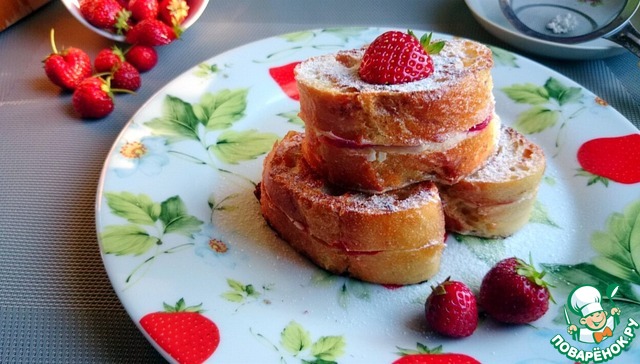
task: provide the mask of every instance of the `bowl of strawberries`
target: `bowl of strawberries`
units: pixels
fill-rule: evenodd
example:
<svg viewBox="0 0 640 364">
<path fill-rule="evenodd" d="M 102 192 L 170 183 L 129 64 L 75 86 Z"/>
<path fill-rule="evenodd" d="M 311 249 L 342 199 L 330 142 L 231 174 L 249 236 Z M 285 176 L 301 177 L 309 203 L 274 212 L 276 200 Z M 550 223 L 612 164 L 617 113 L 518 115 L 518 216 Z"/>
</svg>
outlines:
<svg viewBox="0 0 640 364">
<path fill-rule="evenodd" d="M 181 33 L 194 24 L 201 15 L 208 4 L 209 0 L 61 0 L 74 17 L 87 27 L 98 34 L 115 41 L 133 44 L 142 44 L 150 46 L 159 46 L 168 44 L 180 37 Z"/>
</svg>

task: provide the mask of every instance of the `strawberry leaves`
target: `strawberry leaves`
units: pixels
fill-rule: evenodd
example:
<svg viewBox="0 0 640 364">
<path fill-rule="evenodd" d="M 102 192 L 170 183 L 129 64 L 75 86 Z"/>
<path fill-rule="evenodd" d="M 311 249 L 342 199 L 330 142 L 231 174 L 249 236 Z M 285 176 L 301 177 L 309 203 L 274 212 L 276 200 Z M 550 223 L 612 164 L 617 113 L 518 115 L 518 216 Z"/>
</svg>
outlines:
<svg viewBox="0 0 640 364">
<path fill-rule="evenodd" d="M 144 194 L 137 195 L 127 192 L 106 192 L 105 196 L 107 205 L 110 209 L 112 214 L 126 220 L 127 224 L 106 226 L 100 234 L 102 248 L 105 254 L 110 254 L 118 256 L 128 255 L 137 256 L 150 253 L 152 254 L 135 268 L 125 281 L 129 282 L 141 267 L 151 263 L 160 255 L 173 253 L 181 250 L 186 247 L 193 245 L 193 243 L 186 243 L 175 245 L 164 250 L 159 249 L 166 243 L 163 239 L 166 234 L 174 234 L 189 237 L 200 231 L 203 222 L 194 216 L 189 214 L 183 201 L 179 196 L 173 196 L 159 203 L 155 202 L 148 196 Z M 152 252 L 154 246 L 156 250 Z"/>
<path fill-rule="evenodd" d="M 337 358 L 343 355 L 346 344 L 342 336 L 323 336 L 313 343 L 310 333 L 295 321 L 291 321 L 282 331 L 280 344 L 284 349 L 295 356 L 299 356 L 306 351 L 310 351 L 310 355 L 316 360 L 302 360 L 306 363 L 334 363 Z"/>
<path fill-rule="evenodd" d="M 627 206 L 622 213 L 616 212 L 609 216 L 606 223 L 606 229 L 603 231 L 596 231 L 592 236 L 591 242 L 593 247 L 600 255 L 592 260 L 596 267 L 612 275 L 640 285 L 640 200 Z"/>
<path fill-rule="evenodd" d="M 161 211 L 159 218 L 164 228 L 163 231 L 164 234 L 174 233 L 186 236 L 190 236 L 199 231 L 203 222 L 195 217 L 188 214 L 184 203 L 179 196 L 174 196 L 169 198 L 161 203 Z"/>
<path fill-rule="evenodd" d="M 246 100 L 248 89 L 225 89 L 214 93 L 206 93 L 202 95 L 198 103 L 190 103 L 172 95 L 167 95 L 163 103 L 162 115 L 144 123 L 151 128 L 154 134 L 166 137 L 169 142 L 173 144 L 184 141 L 196 141 L 215 157 L 224 163 L 233 164 L 254 159 L 270 150 L 273 144 L 278 138 L 276 134 L 250 130 L 243 131 L 227 130 L 244 117 L 247 104 Z M 193 155 L 187 156 L 182 155 L 187 159 L 212 166 L 216 164 L 211 160 L 207 161 Z M 216 142 L 209 143 L 211 132 L 218 132 Z"/>
<path fill-rule="evenodd" d="M 605 229 L 593 233 L 591 237 L 591 244 L 598 255 L 592 259 L 592 263 L 582 263 L 571 265 L 543 264 L 543 268 L 551 275 L 571 289 L 586 285 L 592 286 L 604 293 L 609 285 L 615 285 L 619 286 L 616 297 L 610 297 L 622 311 L 624 317 L 637 317 L 640 313 L 640 297 L 638 289 L 640 282 L 640 199 L 630 204 L 621 212 L 614 212 L 607 219 Z M 557 320 L 564 322 L 563 312 Z"/>
<path fill-rule="evenodd" d="M 227 284 L 230 290 L 223 293 L 221 297 L 228 301 L 232 302 L 241 303 L 250 298 L 255 298 L 260 297 L 261 293 L 255 289 L 254 285 L 250 284 L 244 284 L 236 280 L 228 278 L 227 280 Z"/>
<path fill-rule="evenodd" d="M 546 80 L 543 86 L 539 86 L 532 83 L 516 84 L 502 88 L 502 92 L 513 101 L 520 104 L 527 104 L 531 107 L 523 111 L 518 115 L 514 126 L 519 131 L 525 134 L 530 134 L 539 133 L 554 127 L 560 122 L 555 144 L 559 150 L 565 129 L 566 123 L 575 117 L 584 108 L 581 106 L 576 110 L 572 109 L 568 109 L 567 105 L 576 103 L 580 103 L 583 96 L 582 89 L 578 87 L 570 87 L 565 85 L 555 78 L 551 77 Z M 569 112 L 569 116 L 564 116 Z"/>
<path fill-rule="evenodd" d="M 431 42 L 433 33 L 425 33 L 420 39 L 420 43 L 428 54 L 438 54 L 445 46 L 446 42 L 442 40 L 441 41 Z M 409 29 L 408 33 L 415 36 L 413 32 Z"/>
<path fill-rule="evenodd" d="M 225 129 L 231 127 L 233 123 L 244 117 L 244 112 L 246 108 L 247 104 L 246 100 L 248 91 L 247 89 L 242 89 L 232 90 L 227 89 L 214 93 L 205 93 L 201 98 L 199 103 L 193 105 L 193 110 L 197 118 L 205 125 L 206 129 L 211 131 Z"/>
<path fill-rule="evenodd" d="M 144 229 L 136 225 L 126 225 L 122 226 L 107 226 L 101 234 L 102 242 L 102 246 L 106 254 L 112 254 L 117 256 L 128 255 L 138 256 L 146 252 L 161 241 L 158 237 L 152 236 Z"/>
<path fill-rule="evenodd" d="M 175 96 L 167 95 L 162 106 L 162 116 L 153 119 L 145 124 L 152 129 L 154 134 L 164 136 L 171 143 L 175 143 L 184 140 L 198 140 L 199 138 L 197 127 L 201 122 L 194 113 L 192 105 Z"/>
<path fill-rule="evenodd" d="M 254 159 L 263 154 L 272 146 L 276 139 L 274 135 L 267 133 L 262 133 L 255 130 L 238 131 L 232 130 L 227 130 L 220 134 L 215 144 L 209 146 L 209 150 L 219 159 L 231 164 L 237 164 L 242 161 Z"/>
</svg>

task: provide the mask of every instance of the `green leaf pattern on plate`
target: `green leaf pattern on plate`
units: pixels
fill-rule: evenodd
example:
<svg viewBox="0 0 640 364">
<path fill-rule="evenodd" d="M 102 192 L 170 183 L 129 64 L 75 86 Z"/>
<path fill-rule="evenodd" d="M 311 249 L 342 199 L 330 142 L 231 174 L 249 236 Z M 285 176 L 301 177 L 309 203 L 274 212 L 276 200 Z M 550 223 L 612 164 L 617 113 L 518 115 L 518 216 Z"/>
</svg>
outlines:
<svg viewBox="0 0 640 364">
<path fill-rule="evenodd" d="M 558 156 L 563 141 L 566 123 L 575 117 L 585 109 L 582 103 L 583 93 L 581 88 L 566 86 L 554 77 L 549 77 L 543 85 L 539 85 L 531 83 L 515 84 L 501 88 L 507 97 L 516 103 L 529 105 L 530 107 L 519 114 L 514 124 L 516 129 L 525 134 L 539 133 L 557 126 L 556 151 L 552 157 Z M 578 107 L 567 107 L 575 103 Z"/>
<path fill-rule="evenodd" d="M 183 200 L 178 196 L 173 196 L 159 203 L 155 202 L 148 196 L 144 194 L 135 195 L 128 192 L 106 192 L 105 196 L 108 206 L 113 214 L 130 222 L 122 225 L 107 225 L 100 234 L 103 251 L 107 254 L 112 254 L 118 256 L 139 256 L 151 252 L 151 255 L 139 264 L 126 279 L 128 284 L 142 266 L 147 266 L 155 261 L 157 257 L 163 254 L 172 254 L 194 244 L 191 242 L 180 244 L 161 250 L 165 243 L 163 239 L 166 234 L 175 234 L 190 237 L 195 233 L 199 232 L 203 222 L 194 216 L 189 214 Z"/>
<path fill-rule="evenodd" d="M 350 40 L 360 36 L 370 28 L 343 28 L 337 27 L 335 28 L 327 28 L 317 31 L 303 31 L 285 34 L 279 37 L 288 42 L 296 45 L 289 46 L 266 55 L 263 59 L 257 59 L 253 62 L 262 63 L 277 61 L 293 55 L 302 50 L 310 48 L 318 50 L 335 51 L 345 47 L 346 43 Z M 338 39 L 339 43 L 328 43 L 318 44 L 311 42 L 321 34 L 329 34 Z"/>
<path fill-rule="evenodd" d="M 230 289 L 222 294 L 222 298 L 232 302 L 241 303 L 245 303 L 250 298 L 257 298 L 262 294 L 251 284 L 244 284 L 236 280 L 227 277 L 227 284 Z"/>
<path fill-rule="evenodd" d="M 313 343 L 310 332 L 297 322 L 291 321 L 281 332 L 280 344 L 282 348 L 291 354 L 297 357 L 301 357 L 308 351 L 307 357 L 310 355 L 314 359 L 301 359 L 303 363 L 337 363 L 336 360 L 345 353 L 346 342 L 342 336 L 322 336 Z"/>
<path fill-rule="evenodd" d="M 606 223 L 606 230 L 602 231 L 598 231 L 593 234 L 591 242 L 593 247 L 600 255 L 593 260 L 594 264 L 602 270 L 612 275 L 636 284 L 640 284 L 640 199 L 626 207 L 622 213 L 616 212 L 609 216 Z"/>
<path fill-rule="evenodd" d="M 493 46 L 487 46 L 491 49 L 493 57 L 495 63 L 501 65 L 515 68 L 519 67 L 517 63 L 517 59 L 514 54 L 501 48 Z"/>
<path fill-rule="evenodd" d="M 333 286 L 337 288 L 337 299 L 339 306 L 346 310 L 352 297 L 360 300 L 369 301 L 371 297 L 371 284 L 354 279 L 335 275 L 321 269 L 318 269 L 311 279 L 311 284 L 315 286 Z"/>
<path fill-rule="evenodd" d="M 233 130 L 225 130 L 219 137 L 214 145 L 209 146 L 209 150 L 219 159 L 230 164 L 237 164 L 243 161 L 254 159 L 270 150 L 279 136 L 269 133 L 262 133 L 255 130 L 249 130 L 240 132 Z"/>
</svg>

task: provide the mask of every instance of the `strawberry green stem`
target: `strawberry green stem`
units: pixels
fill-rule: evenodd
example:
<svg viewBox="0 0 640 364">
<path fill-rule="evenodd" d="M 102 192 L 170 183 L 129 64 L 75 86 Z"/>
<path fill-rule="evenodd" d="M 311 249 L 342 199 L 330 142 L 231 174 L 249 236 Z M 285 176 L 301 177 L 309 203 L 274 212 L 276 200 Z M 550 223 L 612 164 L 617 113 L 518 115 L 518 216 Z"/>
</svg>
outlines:
<svg viewBox="0 0 640 364">
<path fill-rule="evenodd" d="M 131 282 L 131 280 L 138 271 L 144 267 L 148 267 L 153 261 L 161 255 L 174 253 L 185 248 L 189 247 L 194 245 L 194 243 L 187 243 L 183 244 L 167 249 L 163 251 L 157 251 L 163 242 L 159 241 L 157 244 L 156 252 L 133 269 L 133 271 L 129 274 L 125 280 L 125 283 L 133 285 L 136 282 Z M 140 279 L 143 274 L 137 279 Z"/>
<path fill-rule="evenodd" d="M 51 28 L 50 35 L 50 41 L 53 53 L 56 54 L 58 54 L 58 51 L 55 42 L 54 28 Z"/>
<path fill-rule="evenodd" d="M 250 179 L 249 178 L 242 175 L 225 169 L 219 168 L 217 168 L 218 171 L 224 173 L 230 174 L 243 180 L 247 182 L 253 186 L 254 187 L 256 187 L 257 186 L 255 182 Z"/>
</svg>

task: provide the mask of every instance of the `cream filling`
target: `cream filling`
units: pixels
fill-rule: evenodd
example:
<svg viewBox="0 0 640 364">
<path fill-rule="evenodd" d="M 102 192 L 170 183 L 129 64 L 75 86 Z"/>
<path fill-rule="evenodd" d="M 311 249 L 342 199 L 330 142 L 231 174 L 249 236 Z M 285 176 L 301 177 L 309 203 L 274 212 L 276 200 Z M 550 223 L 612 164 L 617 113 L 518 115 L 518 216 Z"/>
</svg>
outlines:
<svg viewBox="0 0 640 364">
<path fill-rule="evenodd" d="M 455 147 L 468 138 L 472 134 L 483 132 L 487 128 L 492 128 L 496 131 L 498 131 L 501 123 L 499 118 L 494 111 L 488 126 L 478 131 L 467 131 L 448 134 L 443 142 L 424 142 L 418 145 L 406 146 L 389 145 L 373 144 L 366 141 L 359 144 L 347 139 L 342 138 L 329 131 L 320 131 L 316 132 L 318 138 L 325 140 L 327 144 L 338 146 L 338 148 L 350 149 L 367 155 L 367 161 L 371 162 L 374 161 L 383 162 L 386 158 L 388 154 L 418 154 L 447 151 Z M 496 142 L 499 140 L 500 133 L 494 131 Z"/>
</svg>

